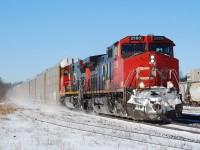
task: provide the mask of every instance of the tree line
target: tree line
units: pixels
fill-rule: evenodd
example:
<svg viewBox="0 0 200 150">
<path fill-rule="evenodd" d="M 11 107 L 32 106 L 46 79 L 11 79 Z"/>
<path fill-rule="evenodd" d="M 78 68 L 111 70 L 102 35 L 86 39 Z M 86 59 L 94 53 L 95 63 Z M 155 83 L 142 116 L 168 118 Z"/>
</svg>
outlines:
<svg viewBox="0 0 200 150">
<path fill-rule="evenodd" d="M 15 87 L 17 85 L 22 83 L 23 82 L 12 83 L 14 84 L 9 83 L 5 83 L 0 76 L 0 100 L 4 98 L 5 96 L 6 98 L 6 94 L 9 90 L 12 91 L 13 87 Z"/>
<path fill-rule="evenodd" d="M 0 100 L 5 96 L 7 89 L 6 85 L 0 77 Z"/>
</svg>

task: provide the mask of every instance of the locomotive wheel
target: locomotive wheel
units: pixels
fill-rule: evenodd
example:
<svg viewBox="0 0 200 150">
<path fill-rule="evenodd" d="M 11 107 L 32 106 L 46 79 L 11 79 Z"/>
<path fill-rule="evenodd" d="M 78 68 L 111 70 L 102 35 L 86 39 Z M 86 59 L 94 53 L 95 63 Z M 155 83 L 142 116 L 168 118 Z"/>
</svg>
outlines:
<svg viewBox="0 0 200 150">
<path fill-rule="evenodd" d="M 71 109 L 75 108 L 72 102 L 71 101 L 72 98 L 70 97 L 65 97 L 63 100 L 64 105 L 69 108 L 73 108 Z"/>
<path fill-rule="evenodd" d="M 130 116 L 134 116 L 134 114 L 135 106 L 132 104 L 127 104 L 126 110 L 129 117 Z"/>
<path fill-rule="evenodd" d="M 112 113 L 113 113 L 114 105 L 112 103 L 111 99 L 108 99 L 107 102 L 108 110 Z"/>
<path fill-rule="evenodd" d="M 80 102 L 78 98 L 73 97 L 73 106 L 77 109 L 79 109 L 81 105 Z"/>
</svg>

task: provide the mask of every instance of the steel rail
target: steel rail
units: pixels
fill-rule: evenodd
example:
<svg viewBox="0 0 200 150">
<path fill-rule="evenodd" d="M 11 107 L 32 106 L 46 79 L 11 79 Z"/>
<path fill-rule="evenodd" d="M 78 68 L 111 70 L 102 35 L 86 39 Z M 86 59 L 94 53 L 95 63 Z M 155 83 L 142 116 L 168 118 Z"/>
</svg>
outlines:
<svg viewBox="0 0 200 150">
<path fill-rule="evenodd" d="M 113 135 L 111 135 L 95 131 L 89 131 L 85 129 L 82 129 L 74 127 L 70 127 L 66 125 L 56 124 L 58 123 L 53 123 L 49 121 L 42 120 L 35 117 L 33 117 L 24 113 L 21 110 L 20 113 L 31 119 L 41 122 L 50 124 L 62 127 L 73 129 L 81 131 L 89 132 L 91 133 L 107 136 L 117 138 L 133 141 L 135 141 L 143 143 L 151 144 L 161 146 L 170 147 L 172 148 L 183 149 L 175 146 L 163 145 L 162 145 L 151 142 L 147 142 L 135 139 L 124 137 Z M 125 132 L 130 134 L 130 133 L 145 135 L 157 137 L 168 138 L 166 139 L 171 139 L 174 137 L 172 136 L 168 137 L 152 135 L 151 134 L 135 132 L 131 131 L 131 132 L 130 131 L 117 129 L 105 127 L 100 126 L 96 125 L 92 125 L 84 123 L 77 122 L 71 121 L 67 121 L 67 123 L 74 123 L 80 125 L 80 124 L 92 127 L 95 127 L 105 129 L 110 129 L 122 132 Z M 177 140 L 182 142 L 185 141 L 183 142 L 198 143 L 199 145 L 200 141 L 192 141 L 187 139 L 187 140 L 183 138 L 179 139 L 175 138 L 177 139 L 174 138 L 174 140 Z M 66 123 L 66 120 L 62 120 L 65 121 Z M 60 121 L 62 121 L 61 119 Z"/>
</svg>

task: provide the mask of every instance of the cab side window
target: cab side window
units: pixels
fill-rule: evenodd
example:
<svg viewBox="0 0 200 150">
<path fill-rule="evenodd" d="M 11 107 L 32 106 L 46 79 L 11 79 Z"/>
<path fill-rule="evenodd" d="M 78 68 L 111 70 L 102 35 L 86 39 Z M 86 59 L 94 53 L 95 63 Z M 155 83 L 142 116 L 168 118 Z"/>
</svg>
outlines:
<svg viewBox="0 0 200 150">
<path fill-rule="evenodd" d="M 68 76 L 69 75 L 69 71 L 68 70 L 64 70 L 64 76 Z"/>
</svg>

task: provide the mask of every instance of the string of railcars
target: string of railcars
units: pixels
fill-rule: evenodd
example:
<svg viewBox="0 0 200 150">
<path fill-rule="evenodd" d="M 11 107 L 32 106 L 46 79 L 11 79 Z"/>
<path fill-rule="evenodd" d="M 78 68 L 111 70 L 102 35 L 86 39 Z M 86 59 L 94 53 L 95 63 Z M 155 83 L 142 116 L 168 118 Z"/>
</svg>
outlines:
<svg viewBox="0 0 200 150">
<path fill-rule="evenodd" d="M 187 74 L 187 81 L 183 82 L 179 82 L 179 84 L 180 92 L 182 96 L 182 98 L 186 104 L 193 106 L 198 107 L 200 106 L 200 68 L 198 69 L 193 69 L 188 73 Z"/>
<path fill-rule="evenodd" d="M 39 100 L 46 102 L 55 102 L 58 104 L 65 104 L 68 108 L 81 109 L 88 111 L 94 111 L 98 113 L 132 118 L 138 120 L 149 120 L 153 121 L 162 120 L 169 120 L 178 118 L 182 113 L 182 102 L 178 97 L 179 61 L 174 56 L 173 48 L 175 45 L 171 40 L 163 36 L 157 36 L 151 35 L 143 36 L 139 35 L 137 36 L 128 36 L 114 43 L 114 44 L 107 48 L 106 54 L 91 56 L 84 59 L 66 58 L 56 65 L 46 70 L 32 79 L 23 83 L 15 88 L 17 98 L 18 97 L 29 98 Z"/>
</svg>

